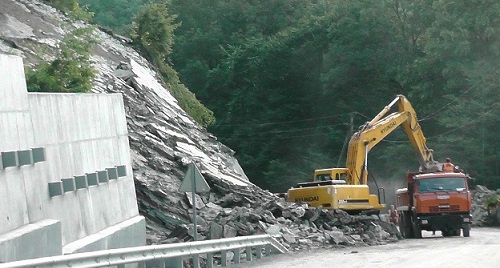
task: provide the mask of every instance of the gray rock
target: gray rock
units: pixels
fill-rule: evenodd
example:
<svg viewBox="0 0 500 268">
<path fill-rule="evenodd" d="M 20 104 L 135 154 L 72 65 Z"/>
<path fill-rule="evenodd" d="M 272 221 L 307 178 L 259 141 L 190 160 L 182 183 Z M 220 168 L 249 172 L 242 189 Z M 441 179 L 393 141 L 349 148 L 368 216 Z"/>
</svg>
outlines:
<svg viewBox="0 0 500 268">
<path fill-rule="evenodd" d="M 282 234 L 283 239 L 289 244 L 296 243 L 296 240 L 294 236 L 288 233 L 283 233 L 285 234 Z"/>
<path fill-rule="evenodd" d="M 275 236 L 280 234 L 281 228 L 280 226 L 276 225 L 272 225 L 270 226 L 265 230 L 267 234 L 272 235 L 270 236 Z"/>
<path fill-rule="evenodd" d="M 237 235 L 237 230 L 234 228 L 228 225 L 224 225 L 223 232 L 224 238 L 236 237 Z"/>
<path fill-rule="evenodd" d="M 223 227 L 220 225 L 214 222 L 211 222 L 210 225 L 210 231 L 209 238 L 212 239 L 219 239 L 223 237 Z"/>
<path fill-rule="evenodd" d="M 305 215 L 306 209 L 303 204 L 302 206 L 297 207 L 295 208 L 291 211 L 293 215 L 300 218 L 301 217 Z"/>
<path fill-rule="evenodd" d="M 335 244 L 339 245 L 343 243 L 346 243 L 346 240 L 343 232 L 339 231 L 329 231 L 327 233 Z"/>
<path fill-rule="evenodd" d="M 351 239 L 352 238 L 356 241 L 361 241 L 361 236 L 356 234 L 352 234 L 354 235 L 351 235 Z"/>
</svg>

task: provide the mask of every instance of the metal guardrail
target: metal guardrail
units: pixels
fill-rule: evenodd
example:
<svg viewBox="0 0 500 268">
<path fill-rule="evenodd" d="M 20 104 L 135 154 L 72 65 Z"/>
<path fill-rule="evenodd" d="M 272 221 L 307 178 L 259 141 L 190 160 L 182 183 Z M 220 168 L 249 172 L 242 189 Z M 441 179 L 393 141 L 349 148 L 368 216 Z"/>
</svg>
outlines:
<svg viewBox="0 0 500 268">
<path fill-rule="evenodd" d="M 240 263 L 240 251 L 244 249 L 247 261 L 251 261 L 255 251 L 256 259 L 262 258 L 264 252 L 265 256 L 275 253 L 284 253 L 288 250 L 270 235 L 257 235 L 220 239 L 181 243 L 145 246 L 115 249 L 48 257 L 18 261 L 6 263 L 0 263 L 0 268 L 29 267 L 103 267 L 112 266 L 123 267 L 127 264 L 138 264 L 139 267 L 162 267 L 183 268 L 183 259 L 192 258 L 194 267 L 200 267 L 199 259 L 199 255 L 206 254 L 206 266 L 210 268 L 214 266 L 214 254 L 220 253 L 221 266 L 227 266 L 229 260 L 226 254 L 230 251 L 234 252 L 233 263 Z"/>
</svg>

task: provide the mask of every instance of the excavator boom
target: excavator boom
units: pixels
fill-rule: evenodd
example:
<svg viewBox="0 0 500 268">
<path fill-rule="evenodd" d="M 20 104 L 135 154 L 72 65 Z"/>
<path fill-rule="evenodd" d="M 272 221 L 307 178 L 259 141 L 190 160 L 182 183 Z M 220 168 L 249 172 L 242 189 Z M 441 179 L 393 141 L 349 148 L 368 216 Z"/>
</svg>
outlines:
<svg viewBox="0 0 500 268">
<path fill-rule="evenodd" d="M 351 184 L 355 185 L 362 184 L 367 184 L 367 166 L 368 152 L 388 135 L 394 131 L 398 126 L 403 125 L 405 131 L 414 149 L 418 154 L 418 159 L 422 169 L 426 171 L 438 169 L 433 157 L 433 150 L 426 147 L 426 141 L 414 109 L 404 95 L 398 95 L 394 100 L 369 122 L 362 126 L 358 132 L 354 133 L 350 140 L 346 164 L 349 171 L 348 173 L 347 184 Z M 398 111 L 385 116 L 396 103 L 398 104 Z"/>
</svg>

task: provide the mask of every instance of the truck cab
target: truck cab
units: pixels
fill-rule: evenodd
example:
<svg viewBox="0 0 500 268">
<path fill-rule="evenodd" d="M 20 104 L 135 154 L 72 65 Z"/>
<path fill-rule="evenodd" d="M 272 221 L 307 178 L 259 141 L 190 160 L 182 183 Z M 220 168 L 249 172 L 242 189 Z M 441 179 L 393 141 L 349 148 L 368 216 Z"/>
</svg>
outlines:
<svg viewBox="0 0 500 268">
<path fill-rule="evenodd" d="M 400 230 L 403 237 L 414 238 L 421 238 L 421 230 L 434 231 L 441 231 L 444 236 L 459 236 L 461 229 L 464 237 L 470 236 L 470 226 L 472 218 L 471 213 L 471 196 L 468 187 L 468 175 L 458 172 L 434 172 L 432 173 L 409 173 L 407 176 L 408 187 L 396 190 L 397 200 L 397 208 L 400 220 Z"/>
</svg>

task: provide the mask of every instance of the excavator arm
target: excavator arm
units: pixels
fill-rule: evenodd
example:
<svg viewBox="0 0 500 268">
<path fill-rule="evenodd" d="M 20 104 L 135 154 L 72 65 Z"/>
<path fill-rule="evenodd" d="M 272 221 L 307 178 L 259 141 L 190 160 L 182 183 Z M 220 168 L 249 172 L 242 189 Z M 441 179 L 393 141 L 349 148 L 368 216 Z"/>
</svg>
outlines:
<svg viewBox="0 0 500 268">
<path fill-rule="evenodd" d="M 359 131 L 352 136 L 349 144 L 346 163 L 348 168 L 346 183 L 352 185 L 367 184 L 368 173 L 367 168 L 368 152 L 388 135 L 394 131 L 398 126 L 403 125 L 404 128 L 414 149 L 418 153 L 421 169 L 426 171 L 437 170 L 437 165 L 433 158 L 433 151 L 426 146 L 426 141 L 418 121 L 415 111 L 409 101 L 402 95 L 398 95 L 394 100 L 369 122 L 362 126 Z M 399 111 L 386 115 L 397 102 Z"/>
</svg>

